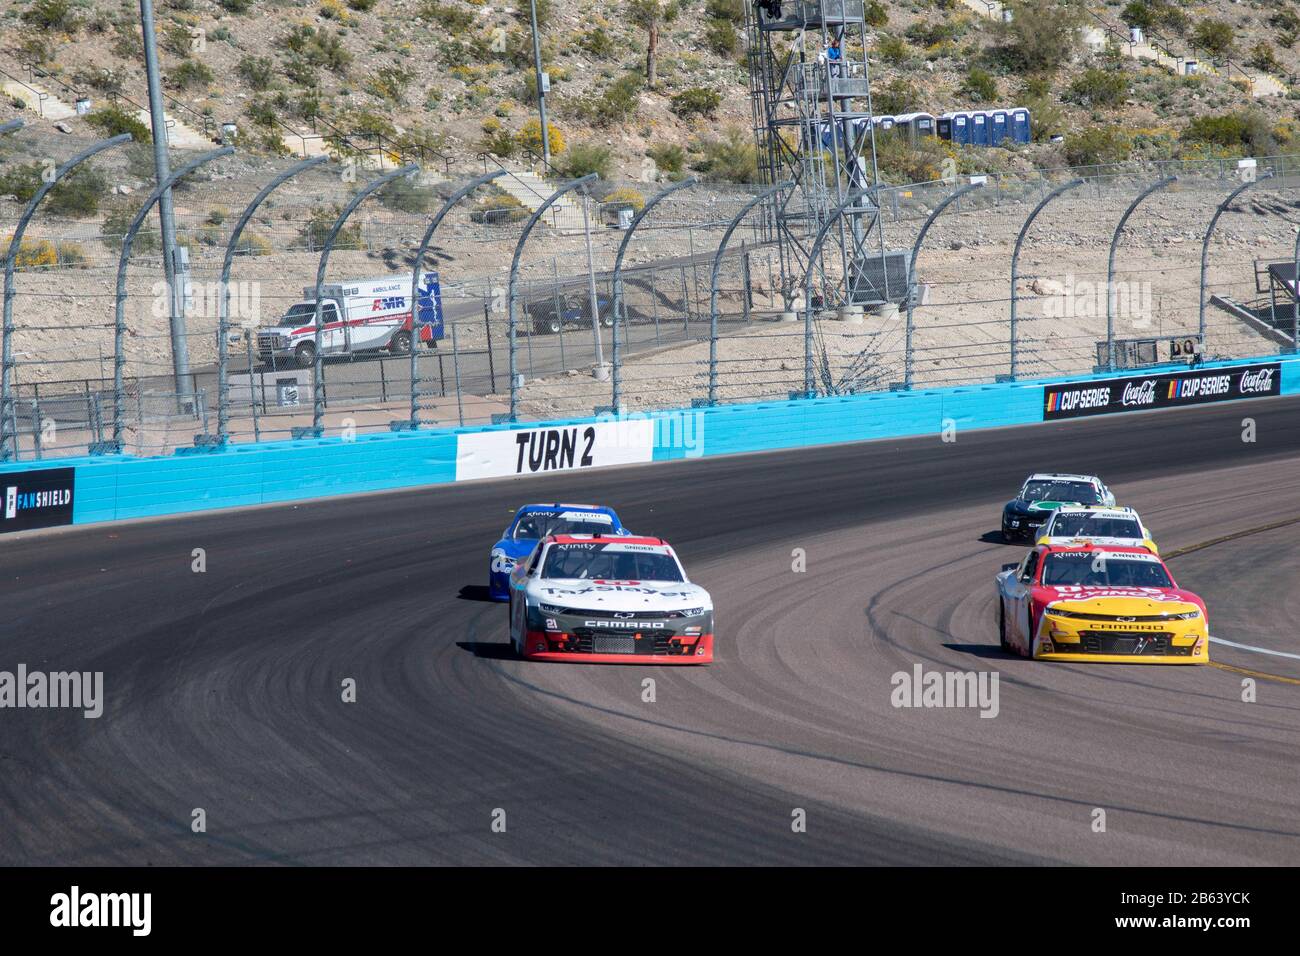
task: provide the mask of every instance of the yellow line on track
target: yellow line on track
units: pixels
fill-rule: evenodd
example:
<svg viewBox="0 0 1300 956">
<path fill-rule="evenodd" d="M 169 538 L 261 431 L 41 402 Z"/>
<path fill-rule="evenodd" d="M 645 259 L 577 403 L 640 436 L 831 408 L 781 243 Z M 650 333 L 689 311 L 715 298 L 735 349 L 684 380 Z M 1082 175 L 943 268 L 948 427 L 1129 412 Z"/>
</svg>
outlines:
<svg viewBox="0 0 1300 956">
<path fill-rule="evenodd" d="M 1263 679 L 1296 685 L 1300 685 L 1300 679 L 1242 668 L 1209 660 L 1208 665 L 1222 670 L 1244 675 L 1255 678 Z"/>
<path fill-rule="evenodd" d="M 1229 534 L 1172 551 L 1162 557 L 1168 560 L 1202 550 L 1216 545 L 1300 523 L 1300 516 L 1295 516 L 1287 519 Z M 1230 672 L 1252 677 L 1300 686 L 1300 679 L 1229 665 L 1214 661 L 1208 661 L 1209 666 Z"/>
</svg>

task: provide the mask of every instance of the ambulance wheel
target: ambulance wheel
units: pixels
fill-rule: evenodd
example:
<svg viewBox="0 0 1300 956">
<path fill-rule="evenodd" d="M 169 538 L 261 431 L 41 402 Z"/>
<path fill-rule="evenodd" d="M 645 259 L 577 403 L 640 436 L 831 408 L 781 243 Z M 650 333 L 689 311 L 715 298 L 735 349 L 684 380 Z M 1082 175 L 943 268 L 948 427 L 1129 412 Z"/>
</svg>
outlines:
<svg viewBox="0 0 1300 956">
<path fill-rule="evenodd" d="M 395 354 L 406 354 L 410 351 L 412 344 L 412 337 L 410 332 L 403 330 L 395 333 L 390 341 L 389 350 Z"/>
<path fill-rule="evenodd" d="M 311 342 L 304 342 L 295 349 L 294 355 L 296 365 L 300 368 L 309 368 L 313 366 L 315 361 L 315 345 Z"/>
</svg>

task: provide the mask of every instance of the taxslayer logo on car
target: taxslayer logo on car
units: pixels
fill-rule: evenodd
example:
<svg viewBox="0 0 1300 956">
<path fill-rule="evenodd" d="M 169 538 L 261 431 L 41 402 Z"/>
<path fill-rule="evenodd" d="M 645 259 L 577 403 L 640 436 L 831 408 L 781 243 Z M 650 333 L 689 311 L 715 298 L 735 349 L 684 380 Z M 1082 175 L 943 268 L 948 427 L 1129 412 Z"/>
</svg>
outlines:
<svg viewBox="0 0 1300 956">
<path fill-rule="evenodd" d="M 1218 401 L 1281 395 L 1281 363 L 1261 363 L 1235 368 L 1178 371 L 1158 374 L 1144 374 L 1106 380 L 1043 386 L 1044 420 L 1202 404 Z"/>
</svg>

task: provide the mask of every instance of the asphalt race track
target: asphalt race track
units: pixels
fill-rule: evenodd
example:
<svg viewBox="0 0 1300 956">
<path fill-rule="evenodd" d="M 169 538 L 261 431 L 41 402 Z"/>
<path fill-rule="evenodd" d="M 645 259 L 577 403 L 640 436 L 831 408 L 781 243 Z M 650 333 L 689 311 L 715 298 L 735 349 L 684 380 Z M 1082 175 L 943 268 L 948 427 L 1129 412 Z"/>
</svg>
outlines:
<svg viewBox="0 0 1300 956">
<path fill-rule="evenodd" d="M 98 721 L 70 711 L 0 710 L 0 864 L 535 864 L 888 863 L 1297 864 L 1300 860 L 1300 659 L 1259 652 L 1300 655 L 1300 523 L 1259 530 L 1300 516 L 1300 398 L 1049 425 L 884 442 L 420 490 L 12 537 L 0 543 L 6 624 L 0 668 L 103 670 L 107 703 Z M 993 575 L 1024 552 L 994 540 L 1001 506 L 1036 468 L 1096 472 L 1141 513 L 1167 555 L 1223 538 L 1169 560 L 1180 583 L 1206 596 L 1213 635 L 1257 650 L 1214 645 L 1212 667 L 1045 664 L 1005 656 L 997 649 Z M 706 668 L 522 664 L 507 654 L 505 608 L 481 601 L 489 548 L 517 504 L 535 500 L 612 503 L 633 530 L 667 536 L 717 604 L 719 662 Z M 927 669 L 997 671 L 1000 711 L 893 708 L 891 676 L 918 663 Z M 206 811 L 207 833 L 190 832 L 193 809 Z M 193 548 L 206 550 L 207 573 L 191 571 Z M 341 701 L 343 679 L 356 679 L 357 702 Z M 807 572 L 791 571 L 794 548 L 806 550 Z M 1244 417 L 1256 420 L 1257 441 L 1242 442 Z M 792 832 L 794 809 L 806 810 L 807 832 Z M 1242 701 L 1242 680 L 1255 680 L 1257 701 Z M 643 679 L 655 678 L 655 702 L 642 701 Z M 1106 832 L 1092 832 L 1096 808 L 1106 810 Z M 490 827 L 496 809 L 505 810 L 506 833 Z"/>
</svg>

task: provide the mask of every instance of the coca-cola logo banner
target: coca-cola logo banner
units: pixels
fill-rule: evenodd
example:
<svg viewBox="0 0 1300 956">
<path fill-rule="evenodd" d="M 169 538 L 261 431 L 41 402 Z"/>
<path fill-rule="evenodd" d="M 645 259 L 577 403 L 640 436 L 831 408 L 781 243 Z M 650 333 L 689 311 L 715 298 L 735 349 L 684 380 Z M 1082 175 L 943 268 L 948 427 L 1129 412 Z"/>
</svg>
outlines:
<svg viewBox="0 0 1300 956">
<path fill-rule="evenodd" d="M 1153 373 L 1112 379 L 1044 386 L 1044 419 L 1048 420 L 1199 404 L 1228 400 L 1281 395 L 1281 363 L 1270 363 L 1226 368 Z"/>
</svg>

